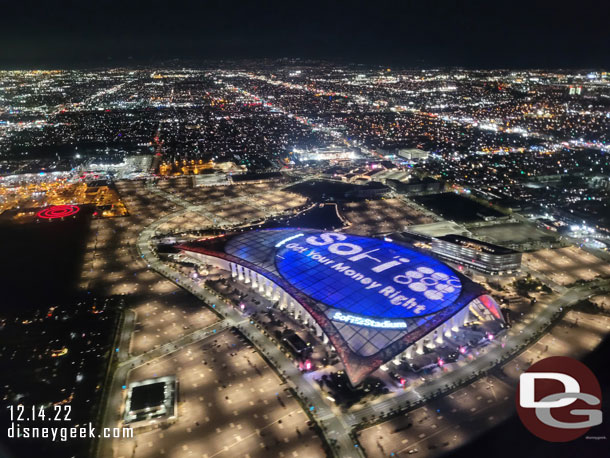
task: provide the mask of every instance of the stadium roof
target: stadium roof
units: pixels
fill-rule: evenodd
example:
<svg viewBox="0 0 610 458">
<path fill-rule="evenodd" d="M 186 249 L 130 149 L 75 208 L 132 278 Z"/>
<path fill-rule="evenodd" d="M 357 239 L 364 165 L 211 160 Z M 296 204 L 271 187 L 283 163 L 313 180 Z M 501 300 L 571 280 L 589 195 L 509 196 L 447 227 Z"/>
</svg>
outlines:
<svg viewBox="0 0 610 458">
<path fill-rule="evenodd" d="M 290 228 L 258 230 L 224 236 L 178 246 L 182 250 L 206 254 L 240 264 L 270 279 L 287 292 L 306 309 L 330 339 L 342 359 L 351 382 L 357 385 L 371 372 L 446 321 L 478 297 L 485 294 L 485 290 L 438 260 L 420 252 L 392 242 L 342 233 Z"/>
</svg>

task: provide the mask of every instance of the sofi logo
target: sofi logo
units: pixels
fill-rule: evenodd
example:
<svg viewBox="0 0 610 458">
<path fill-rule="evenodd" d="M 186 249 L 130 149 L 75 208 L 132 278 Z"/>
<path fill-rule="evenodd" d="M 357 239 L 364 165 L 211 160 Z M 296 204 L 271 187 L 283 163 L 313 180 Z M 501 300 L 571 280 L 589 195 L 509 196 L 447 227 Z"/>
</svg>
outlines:
<svg viewBox="0 0 610 458">
<path fill-rule="evenodd" d="M 602 423 L 601 398 L 600 386 L 594 374 L 582 363 L 569 357 L 550 357 L 537 362 L 521 375 L 517 392 L 517 408 L 518 414 L 525 427 L 535 435 L 542 439 L 553 442 L 565 442 L 573 440 L 585 434 L 589 429 Z"/>
</svg>

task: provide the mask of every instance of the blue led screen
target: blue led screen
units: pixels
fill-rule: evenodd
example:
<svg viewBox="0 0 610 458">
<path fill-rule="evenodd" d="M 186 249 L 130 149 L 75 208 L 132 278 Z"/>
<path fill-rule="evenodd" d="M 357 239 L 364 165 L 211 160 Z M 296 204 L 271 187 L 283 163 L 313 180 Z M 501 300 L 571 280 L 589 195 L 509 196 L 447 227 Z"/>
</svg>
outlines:
<svg viewBox="0 0 610 458">
<path fill-rule="evenodd" d="M 411 318 L 434 313 L 452 304 L 458 297 L 462 288 L 461 282 L 451 269 L 436 259 L 388 241 L 340 233 L 306 230 L 300 234 L 293 230 L 287 230 L 283 241 L 278 232 L 273 238 L 277 241 L 275 259 L 276 269 L 285 280 L 312 298 L 335 308 L 359 315 L 383 318 Z"/>
</svg>

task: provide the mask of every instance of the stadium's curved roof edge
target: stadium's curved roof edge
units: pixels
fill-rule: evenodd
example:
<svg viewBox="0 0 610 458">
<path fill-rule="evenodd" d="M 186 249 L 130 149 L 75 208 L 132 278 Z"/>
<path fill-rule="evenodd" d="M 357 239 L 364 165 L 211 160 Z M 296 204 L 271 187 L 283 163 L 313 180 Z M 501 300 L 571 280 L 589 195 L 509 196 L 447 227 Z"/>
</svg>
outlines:
<svg viewBox="0 0 610 458">
<path fill-rule="evenodd" d="M 358 236 L 340 232 L 330 232 L 311 229 L 288 228 L 284 229 L 263 229 L 225 235 L 175 246 L 182 251 L 197 253 L 240 265 L 268 279 L 282 289 L 301 305 L 320 327 L 337 350 L 352 384 L 357 385 L 369 374 L 455 316 L 478 298 L 484 296 L 493 302 L 482 287 L 440 261 L 408 247 L 384 240 Z M 402 329 L 372 329 L 353 324 L 352 317 L 371 318 L 405 324 Z M 342 322 L 335 319 L 337 311 L 349 315 L 351 322 Z M 361 345 L 360 349 L 354 346 L 354 341 Z"/>
</svg>

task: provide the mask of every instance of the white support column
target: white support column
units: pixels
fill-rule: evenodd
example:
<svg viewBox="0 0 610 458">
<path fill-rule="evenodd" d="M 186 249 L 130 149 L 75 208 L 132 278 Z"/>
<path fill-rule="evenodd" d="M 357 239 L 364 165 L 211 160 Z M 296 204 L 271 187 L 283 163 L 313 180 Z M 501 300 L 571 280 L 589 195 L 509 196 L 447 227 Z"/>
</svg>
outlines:
<svg viewBox="0 0 610 458">
<path fill-rule="evenodd" d="M 319 337 L 317 338 L 322 337 L 323 333 L 321 328 L 316 322 L 315 326 L 316 336 Z"/>
<path fill-rule="evenodd" d="M 272 300 L 276 300 L 277 298 L 277 292 L 279 288 L 278 287 L 273 281 L 271 284 L 271 292 L 270 296 Z"/>
<path fill-rule="evenodd" d="M 258 277 L 258 281 L 259 289 L 258 289 L 260 294 L 263 295 L 265 291 L 265 285 L 266 279 L 263 275 L 262 277 L 259 273 Z"/>
<path fill-rule="evenodd" d="M 238 280 L 243 281 L 244 279 L 244 269 L 242 265 L 238 265 L 237 267 L 238 271 Z"/>
<path fill-rule="evenodd" d="M 423 338 L 422 338 L 414 344 L 416 347 L 416 353 L 420 355 L 423 354 Z"/>
<path fill-rule="evenodd" d="M 458 315 L 454 315 L 451 319 L 451 329 L 453 332 L 457 332 L 459 329 L 459 324 L 458 326 L 459 318 L 459 313 Z"/>
<path fill-rule="evenodd" d="M 411 359 L 413 357 L 414 345 L 411 345 L 411 346 L 407 348 L 406 353 L 406 357 L 407 359 Z"/>
<path fill-rule="evenodd" d="M 244 268 L 244 282 L 247 284 L 251 283 L 250 282 L 251 273 L 252 271 L 250 269 L 246 268 Z"/>
<path fill-rule="evenodd" d="M 267 285 L 266 292 L 266 296 L 270 299 L 272 299 L 274 294 L 274 291 L 276 286 L 273 282 L 269 280 Z"/>
<path fill-rule="evenodd" d="M 445 323 L 443 326 L 443 332 L 446 337 L 450 338 L 452 335 L 451 329 L 451 325 L 449 323 Z"/>
<path fill-rule="evenodd" d="M 326 334 L 324 334 L 323 333 L 322 338 L 324 344 L 328 344 L 329 340 Z"/>
<path fill-rule="evenodd" d="M 285 310 L 286 308 L 286 298 L 287 294 L 285 291 L 281 290 L 280 289 L 280 294 L 279 305 L 281 310 Z"/>
<path fill-rule="evenodd" d="M 443 343 L 443 329 L 441 328 L 437 328 L 436 335 L 437 335 L 436 339 L 436 343 L 441 344 Z"/>
<path fill-rule="evenodd" d="M 256 272 L 254 271 L 250 271 L 251 273 L 251 287 L 256 290 L 258 286 L 257 279 L 258 277 Z"/>
<path fill-rule="evenodd" d="M 469 309 L 467 308 L 461 313 L 463 313 L 463 317 L 462 325 L 466 325 L 468 321 L 469 315 Z"/>
<path fill-rule="evenodd" d="M 237 271 L 236 264 L 234 263 L 230 263 L 231 269 L 231 274 L 234 279 L 237 275 Z"/>
</svg>

